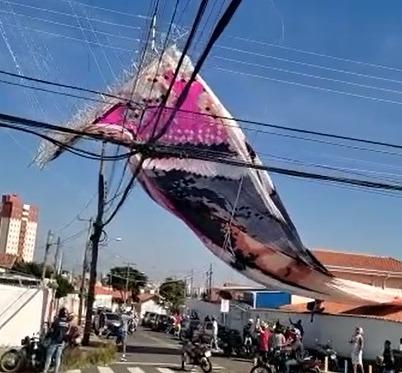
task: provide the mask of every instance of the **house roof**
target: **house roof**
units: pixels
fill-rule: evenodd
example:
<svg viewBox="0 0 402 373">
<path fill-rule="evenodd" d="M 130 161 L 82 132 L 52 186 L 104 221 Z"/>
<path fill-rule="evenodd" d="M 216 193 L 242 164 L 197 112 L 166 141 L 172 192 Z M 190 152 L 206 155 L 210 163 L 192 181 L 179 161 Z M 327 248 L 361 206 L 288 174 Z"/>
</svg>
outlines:
<svg viewBox="0 0 402 373">
<path fill-rule="evenodd" d="M 349 253 L 322 249 L 313 250 L 313 253 L 320 262 L 331 270 L 335 270 L 340 266 L 339 270 L 346 268 L 362 270 L 368 270 L 382 272 L 393 272 L 402 274 L 402 261 L 391 257 L 354 253 Z"/>
<path fill-rule="evenodd" d="M 113 291 L 113 290 L 108 287 L 107 287 L 100 285 L 95 285 L 95 295 L 112 295 Z"/>
<path fill-rule="evenodd" d="M 159 297 L 155 294 L 146 293 L 142 293 L 137 296 L 139 302 L 142 303 L 143 303 L 155 298 L 157 298 Z"/>
<path fill-rule="evenodd" d="M 374 305 L 354 307 L 350 305 L 326 301 L 321 304 L 325 308 L 323 313 L 331 315 L 357 316 L 367 318 L 372 318 L 393 321 L 402 323 L 402 307 L 389 305 Z M 310 313 L 307 310 L 307 304 L 300 304 L 286 305 L 281 307 L 281 310 L 300 313 Z"/>
<path fill-rule="evenodd" d="M 12 269 L 17 258 L 15 255 L 0 253 L 0 268 Z"/>
</svg>

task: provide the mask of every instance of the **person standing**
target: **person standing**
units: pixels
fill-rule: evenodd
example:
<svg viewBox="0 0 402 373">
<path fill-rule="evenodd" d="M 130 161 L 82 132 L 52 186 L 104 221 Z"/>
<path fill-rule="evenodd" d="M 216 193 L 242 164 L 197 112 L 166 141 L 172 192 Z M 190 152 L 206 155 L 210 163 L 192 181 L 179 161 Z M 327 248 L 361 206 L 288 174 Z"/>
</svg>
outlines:
<svg viewBox="0 0 402 373">
<path fill-rule="evenodd" d="M 290 347 L 291 347 L 291 358 L 285 362 L 286 373 L 290 373 L 291 368 L 292 366 L 296 366 L 302 363 L 304 358 L 304 348 L 303 344 L 301 340 L 301 334 L 300 332 L 297 328 L 295 331 L 295 337 Z"/>
<path fill-rule="evenodd" d="M 350 341 L 351 345 L 352 343 L 352 348 L 351 357 L 353 368 L 353 372 L 356 373 L 358 372 L 358 368 L 360 368 L 361 373 L 364 373 L 363 364 L 363 352 L 364 346 L 363 329 L 360 327 L 356 327 L 355 332 L 353 336 Z"/>
<path fill-rule="evenodd" d="M 283 333 L 281 328 L 275 328 L 274 332 L 271 336 L 270 343 L 270 348 L 273 349 L 278 350 L 282 350 L 287 344 L 286 339 Z"/>
<path fill-rule="evenodd" d="M 258 355 L 262 361 L 266 362 L 267 360 L 269 348 L 269 342 L 271 334 L 266 323 L 261 321 L 260 326 L 258 333 Z M 258 364 L 257 363 L 257 357 L 254 361 L 254 365 Z"/>
<path fill-rule="evenodd" d="M 383 359 L 383 368 L 384 368 L 383 372 L 386 373 L 394 373 L 395 371 L 395 360 L 392 349 L 390 340 L 386 340 L 384 344 Z"/>
<path fill-rule="evenodd" d="M 303 338 L 304 334 L 304 329 L 302 325 L 302 321 L 300 318 L 295 324 L 291 319 L 290 317 L 289 320 L 289 321 L 293 327 L 299 330 L 301 335 L 301 338 Z"/>
<path fill-rule="evenodd" d="M 120 333 L 121 332 L 122 351 L 121 362 L 127 362 L 126 355 L 127 340 L 129 325 L 131 321 L 132 323 L 132 317 L 131 312 L 127 310 L 120 315 L 121 321 Z"/>
<path fill-rule="evenodd" d="M 219 328 L 217 320 L 216 321 L 215 317 L 212 317 L 212 329 L 213 335 L 212 344 L 212 348 L 216 350 L 219 350 L 218 341 L 218 332 Z"/>
<path fill-rule="evenodd" d="M 48 337 L 50 338 L 50 343 L 47 349 L 45 365 L 43 373 L 48 373 L 50 367 L 54 356 L 55 356 L 55 365 L 54 372 L 58 373 L 60 368 L 63 349 L 69 333 L 70 325 L 68 318 L 68 314 L 67 309 L 63 307 L 59 311 L 58 316 L 53 323 L 48 333 Z"/>
</svg>

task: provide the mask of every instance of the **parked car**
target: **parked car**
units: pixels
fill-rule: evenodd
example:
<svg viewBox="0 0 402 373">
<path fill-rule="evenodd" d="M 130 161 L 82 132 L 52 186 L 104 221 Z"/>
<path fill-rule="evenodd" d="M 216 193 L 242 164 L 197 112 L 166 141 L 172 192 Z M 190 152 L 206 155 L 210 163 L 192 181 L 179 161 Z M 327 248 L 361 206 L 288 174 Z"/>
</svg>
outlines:
<svg viewBox="0 0 402 373">
<path fill-rule="evenodd" d="M 170 320 L 169 316 L 165 315 L 157 315 L 153 325 L 152 328 L 152 330 L 156 331 L 165 332 L 168 328 Z"/>
<path fill-rule="evenodd" d="M 149 323 L 148 327 L 152 329 L 157 322 L 157 320 L 159 316 L 159 315 L 160 314 L 155 313 L 151 314 L 151 315 L 149 319 Z"/>
<path fill-rule="evenodd" d="M 156 313 L 150 312 L 146 312 L 142 320 L 142 326 L 147 327 L 149 327 L 151 319 L 155 317 Z"/>
</svg>

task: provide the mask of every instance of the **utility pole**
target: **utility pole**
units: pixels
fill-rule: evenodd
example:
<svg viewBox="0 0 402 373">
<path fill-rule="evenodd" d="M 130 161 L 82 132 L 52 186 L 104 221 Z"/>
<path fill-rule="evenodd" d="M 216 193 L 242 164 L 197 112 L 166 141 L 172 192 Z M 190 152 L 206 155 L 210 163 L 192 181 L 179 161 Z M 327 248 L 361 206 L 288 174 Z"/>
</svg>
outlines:
<svg viewBox="0 0 402 373">
<path fill-rule="evenodd" d="M 89 345 L 90 336 L 91 332 L 92 320 L 93 306 L 95 298 L 95 288 L 97 276 L 97 268 L 99 245 L 100 240 L 103 230 L 103 219 L 105 203 L 105 192 L 104 169 L 104 164 L 105 142 L 103 142 L 102 147 L 100 165 L 98 176 L 98 209 L 96 218 L 93 226 L 93 230 L 90 239 L 92 243 L 92 253 L 89 284 L 87 300 L 87 306 L 83 340 L 82 344 L 85 346 Z"/>
<path fill-rule="evenodd" d="M 57 267 L 59 255 L 60 254 L 61 240 L 58 236 L 56 246 L 56 250 L 53 263 L 53 271 L 51 274 L 51 280 L 53 281 L 55 277 L 57 274 Z M 55 307 L 55 295 L 57 290 L 52 289 L 51 294 L 51 298 L 49 310 L 49 322 L 50 322 L 53 315 L 53 310 L 58 307 Z"/>
<path fill-rule="evenodd" d="M 83 306 L 84 302 L 85 285 L 86 275 L 88 271 L 88 258 L 91 246 L 91 241 L 90 241 L 92 229 L 93 227 L 93 220 L 94 219 L 90 218 L 89 223 L 86 243 L 84 251 L 82 270 L 82 274 L 79 293 L 79 297 L 78 320 L 78 325 L 81 325 L 82 323 Z"/>
<path fill-rule="evenodd" d="M 193 290 L 194 286 L 194 271 L 192 268 L 190 276 L 190 298 L 193 298 L 194 288 Z"/>
<path fill-rule="evenodd" d="M 49 230 L 47 236 L 44 258 L 42 274 L 42 284 L 44 284 L 44 282 L 46 274 L 46 270 L 49 253 L 53 238 L 53 234 L 51 230 Z"/>
<path fill-rule="evenodd" d="M 212 293 L 212 282 L 213 268 L 211 263 L 209 268 L 208 275 L 208 291 L 209 299 L 211 299 Z"/>
<path fill-rule="evenodd" d="M 127 306 L 127 302 L 128 298 L 127 296 L 129 285 L 129 265 L 131 264 L 127 263 L 126 274 L 125 292 L 124 298 L 125 302 L 125 306 Z"/>
<path fill-rule="evenodd" d="M 130 283 L 129 278 L 130 270 L 132 265 L 135 266 L 135 265 L 136 264 L 127 262 L 126 278 L 125 289 L 125 294 L 124 298 L 126 307 L 127 305 L 128 298 L 129 284 Z"/>
<path fill-rule="evenodd" d="M 61 241 L 60 237 L 58 237 L 56 246 L 56 250 L 54 260 L 54 275 L 57 275 L 59 271 L 59 263 L 61 252 L 60 253 L 61 245 Z"/>
</svg>

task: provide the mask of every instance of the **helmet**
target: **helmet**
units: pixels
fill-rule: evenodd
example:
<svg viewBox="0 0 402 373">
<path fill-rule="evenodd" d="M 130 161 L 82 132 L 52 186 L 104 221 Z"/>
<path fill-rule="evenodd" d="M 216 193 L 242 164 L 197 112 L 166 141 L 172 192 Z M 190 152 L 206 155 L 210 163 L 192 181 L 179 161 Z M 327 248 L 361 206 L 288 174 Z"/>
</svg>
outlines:
<svg viewBox="0 0 402 373">
<path fill-rule="evenodd" d="M 293 331 L 296 337 L 297 337 L 301 338 L 301 334 L 300 330 L 295 328 Z"/>
<path fill-rule="evenodd" d="M 254 322 L 254 320 L 253 319 L 249 319 L 248 322 L 248 324 L 253 324 Z"/>
</svg>

